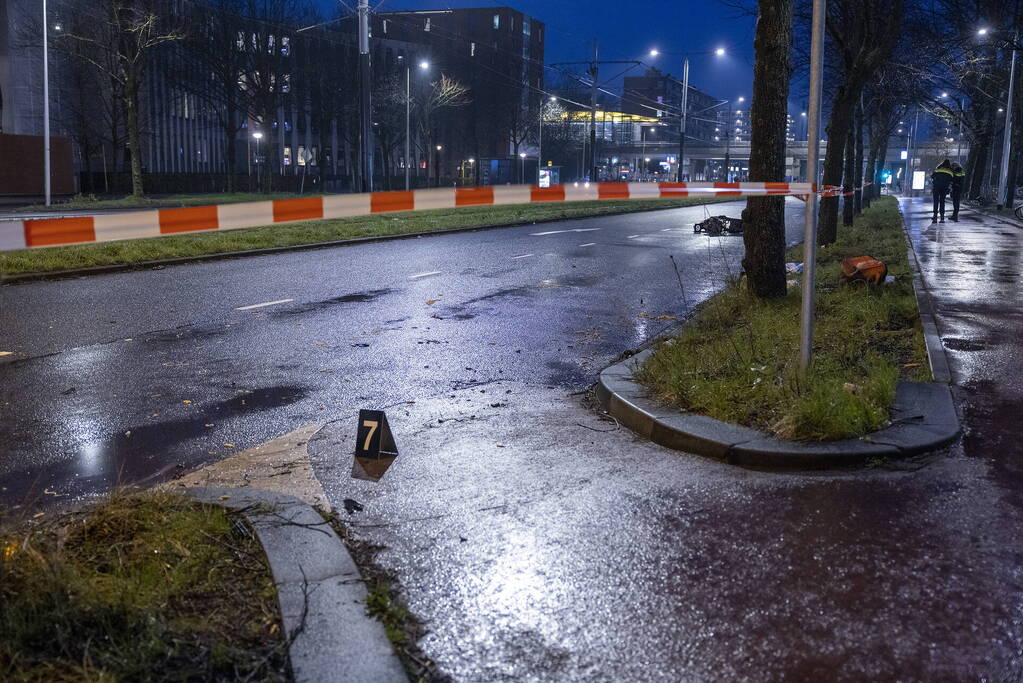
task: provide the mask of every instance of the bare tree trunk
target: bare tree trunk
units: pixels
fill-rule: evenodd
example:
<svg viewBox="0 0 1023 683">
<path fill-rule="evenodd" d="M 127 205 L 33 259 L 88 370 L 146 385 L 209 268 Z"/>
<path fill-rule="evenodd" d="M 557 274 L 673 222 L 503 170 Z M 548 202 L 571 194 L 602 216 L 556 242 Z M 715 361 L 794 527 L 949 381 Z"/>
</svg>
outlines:
<svg viewBox="0 0 1023 683">
<path fill-rule="evenodd" d="M 132 195 L 136 197 L 142 197 L 144 193 L 143 186 L 141 158 L 141 150 L 139 130 L 137 87 L 130 71 L 126 83 L 125 99 L 130 152 L 132 191 Z"/>
<path fill-rule="evenodd" d="M 845 140 L 843 178 L 843 226 L 853 226 L 854 212 L 854 204 L 855 144 L 855 134 L 854 125 L 849 125 Z"/>
<path fill-rule="evenodd" d="M 876 177 L 877 158 L 879 141 L 875 135 L 875 126 L 873 122 L 867 121 L 866 125 L 869 144 L 865 170 L 863 179 L 872 184 L 864 188 L 862 195 L 862 204 L 863 208 L 869 208 L 875 191 L 879 190 Z"/>
<path fill-rule="evenodd" d="M 863 203 L 863 158 L 864 154 L 863 133 L 864 125 L 862 103 L 857 109 L 856 116 L 855 141 L 855 160 L 854 181 L 855 193 L 854 211 L 857 216 L 862 213 Z"/>
<path fill-rule="evenodd" d="M 790 77 L 790 50 L 792 34 L 793 0 L 758 0 L 759 13 L 754 43 L 756 55 L 753 93 L 750 111 L 751 133 L 751 151 L 749 165 L 749 180 L 753 182 L 777 181 L 784 177 L 788 89 Z M 784 297 L 786 291 L 784 259 L 785 241 L 784 197 L 750 197 L 743 213 L 745 254 L 743 260 L 749 291 L 758 298 Z"/>
<path fill-rule="evenodd" d="M 836 90 L 831 109 L 831 116 L 827 130 L 828 145 L 823 167 L 822 185 L 837 186 L 842 183 L 843 175 L 844 147 L 849 136 L 853 107 L 858 98 L 858 93 L 851 90 L 848 84 L 843 84 Z M 833 244 L 837 238 L 839 196 L 823 196 L 820 202 L 818 241 L 822 244 Z"/>
</svg>

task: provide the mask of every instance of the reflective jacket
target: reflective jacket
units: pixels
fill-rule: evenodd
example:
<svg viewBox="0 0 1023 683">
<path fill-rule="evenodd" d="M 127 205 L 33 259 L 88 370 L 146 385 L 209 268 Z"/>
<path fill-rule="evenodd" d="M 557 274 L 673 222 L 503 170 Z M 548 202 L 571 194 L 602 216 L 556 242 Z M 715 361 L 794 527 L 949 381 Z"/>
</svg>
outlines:
<svg viewBox="0 0 1023 683">
<path fill-rule="evenodd" d="M 950 168 L 938 168 L 931 174 L 932 185 L 933 189 L 938 192 L 948 192 L 951 186 L 954 174 Z"/>
<path fill-rule="evenodd" d="M 965 171 L 960 171 L 958 172 L 953 172 L 953 177 L 951 182 L 951 186 L 952 192 L 961 192 L 963 185 L 965 177 Z"/>
</svg>

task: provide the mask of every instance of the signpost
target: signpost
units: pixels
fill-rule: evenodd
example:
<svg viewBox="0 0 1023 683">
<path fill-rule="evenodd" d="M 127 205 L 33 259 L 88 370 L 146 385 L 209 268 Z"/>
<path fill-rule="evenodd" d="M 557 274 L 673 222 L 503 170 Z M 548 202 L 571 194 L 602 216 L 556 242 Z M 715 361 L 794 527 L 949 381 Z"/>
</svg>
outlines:
<svg viewBox="0 0 1023 683">
<path fill-rule="evenodd" d="M 376 410 L 360 410 L 358 421 L 352 474 L 353 478 L 371 481 L 379 481 L 398 455 L 398 451 L 384 411 Z"/>
</svg>

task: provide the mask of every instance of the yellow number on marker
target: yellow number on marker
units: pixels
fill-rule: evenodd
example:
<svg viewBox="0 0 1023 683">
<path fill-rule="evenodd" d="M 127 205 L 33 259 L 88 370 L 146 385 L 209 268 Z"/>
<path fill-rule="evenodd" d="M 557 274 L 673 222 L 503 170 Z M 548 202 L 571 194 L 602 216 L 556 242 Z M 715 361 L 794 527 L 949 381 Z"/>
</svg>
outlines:
<svg viewBox="0 0 1023 683">
<path fill-rule="evenodd" d="M 370 447 L 371 440 L 375 432 L 379 425 L 379 421 L 365 420 L 363 422 L 363 426 L 370 428 L 365 439 L 364 446 L 364 450 L 368 451 Z"/>
</svg>

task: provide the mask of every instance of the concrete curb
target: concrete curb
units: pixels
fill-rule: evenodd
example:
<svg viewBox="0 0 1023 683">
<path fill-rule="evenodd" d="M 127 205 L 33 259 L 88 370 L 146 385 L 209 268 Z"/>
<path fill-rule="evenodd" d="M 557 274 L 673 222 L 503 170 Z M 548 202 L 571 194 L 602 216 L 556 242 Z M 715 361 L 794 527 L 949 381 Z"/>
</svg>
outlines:
<svg viewBox="0 0 1023 683">
<path fill-rule="evenodd" d="M 951 373 L 945 349 L 937 326 L 932 297 L 922 277 L 920 265 L 910 235 L 910 228 L 907 222 L 906 212 L 902 210 L 903 201 L 899 200 L 900 210 L 907 247 L 907 258 L 913 270 L 913 284 L 922 325 L 927 353 L 934 381 L 948 384 L 952 382 Z"/>
<path fill-rule="evenodd" d="M 408 681 L 407 675 L 380 622 L 364 613 L 367 592 L 358 569 L 348 552 L 329 524 L 312 507 L 291 495 L 255 489 L 205 487 L 186 489 L 184 493 L 200 502 L 241 510 L 254 528 L 266 554 L 278 591 L 278 598 L 286 637 L 292 639 L 289 651 L 292 671 L 296 681 L 346 680 L 351 681 Z"/>
<path fill-rule="evenodd" d="M 914 273 L 914 287 L 934 382 L 922 383 L 900 381 L 897 386 L 890 426 L 861 438 L 822 442 L 796 442 L 779 439 L 758 430 L 720 421 L 703 415 L 685 413 L 651 400 L 646 387 L 633 380 L 633 373 L 656 349 L 650 348 L 601 372 L 596 389 L 598 400 L 607 412 L 628 428 L 662 446 L 716 458 L 733 464 L 790 469 L 822 469 L 831 467 L 861 465 L 872 459 L 904 457 L 938 449 L 954 441 L 960 433 L 960 424 L 950 387 L 951 375 L 945 350 L 937 329 L 931 296 L 924 283 L 908 231 L 905 214 L 900 208 L 907 245 L 907 256 Z"/>
<path fill-rule="evenodd" d="M 740 200 L 729 197 L 680 207 L 654 207 L 616 211 L 588 216 L 568 217 L 554 217 L 522 222 L 514 222 L 491 225 L 448 228 L 419 232 L 351 238 L 322 242 L 228 252 L 222 252 L 185 257 L 132 263 L 113 264 L 70 270 L 27 273 L 7 276 L 0 274 L 0 285 L 16 284 L 39 281 L 67 279 L 112 273 L 159 268 L 226 259 L 251 257 L 325 248 L 351 246 L 388 241 L 490 230 L 600 217 L 677 209 Z"/>
<path fill-rule="evenodd" d="M 861 465 L 872 459 L 904 457 L 937 449 L 954 441 L 959 433 L 959 423 L 950 389 L 948 384 L 899 382 L 890 426 L 861 438 L 822 442 L 796 442 L 779 439 L 760 431 L 701 415 L 682 412 L 649 399 L 647 388 L 632 379 L 634 369 L 643 363 L 655 349 L 649 349 L 628 360 L 611 366 L 602 371 L 596 388 L 597 397 L 604 409 L 626 427 L 662 446 L 718 459 L 732 464 L 785 469 L 823 469 L 831 467 Z"/>
</svg>

